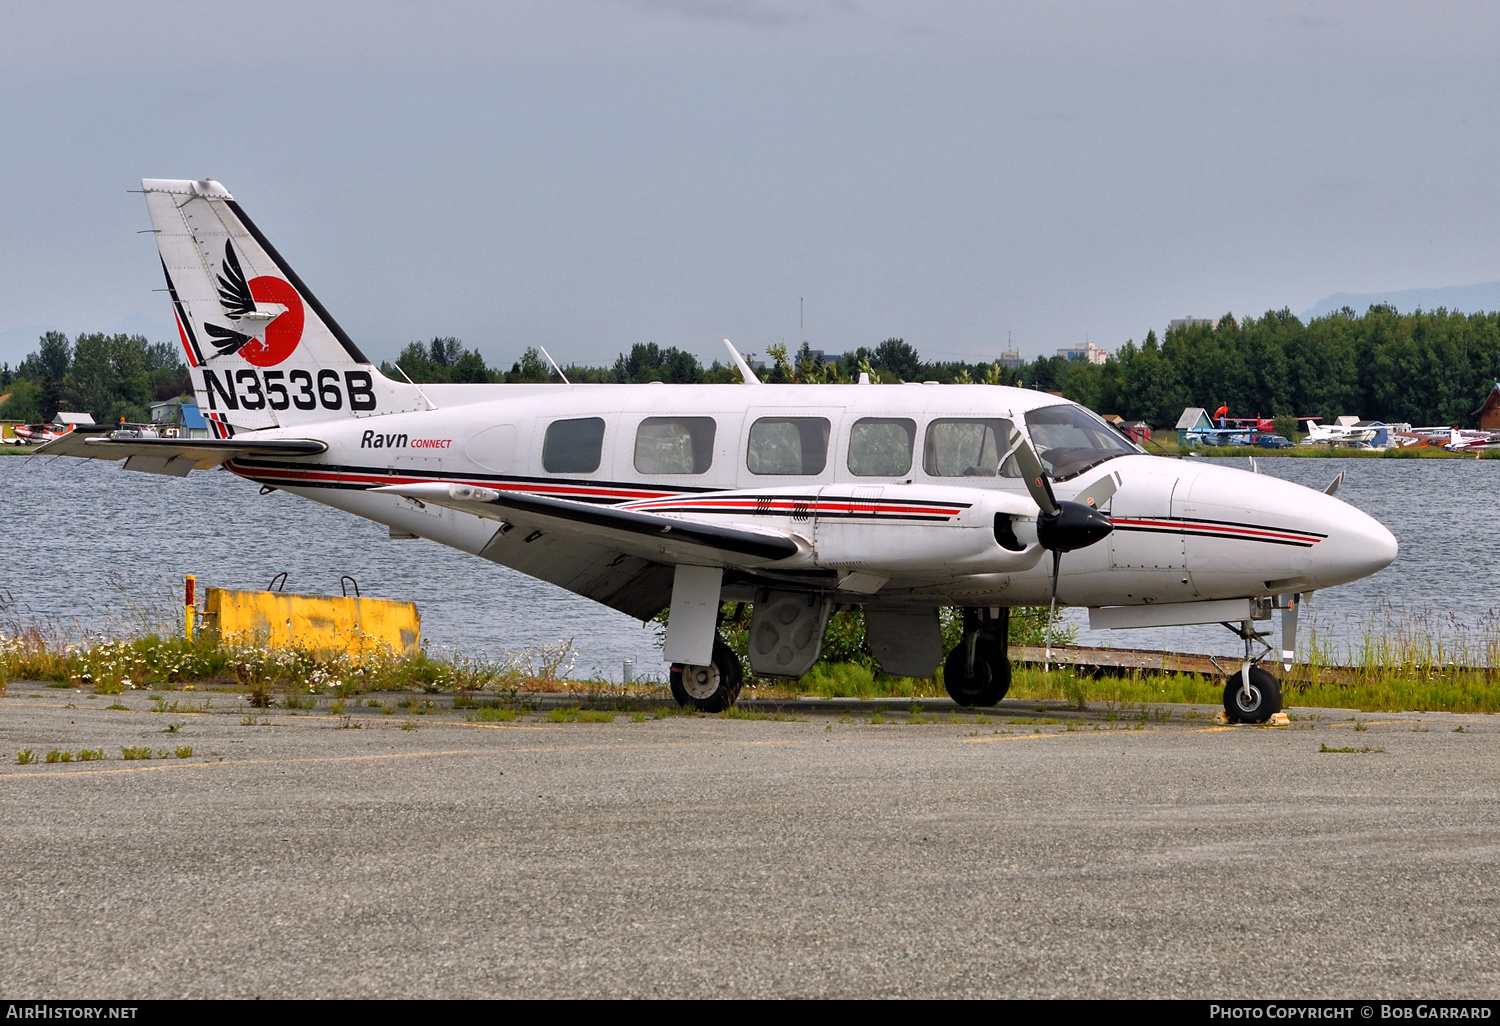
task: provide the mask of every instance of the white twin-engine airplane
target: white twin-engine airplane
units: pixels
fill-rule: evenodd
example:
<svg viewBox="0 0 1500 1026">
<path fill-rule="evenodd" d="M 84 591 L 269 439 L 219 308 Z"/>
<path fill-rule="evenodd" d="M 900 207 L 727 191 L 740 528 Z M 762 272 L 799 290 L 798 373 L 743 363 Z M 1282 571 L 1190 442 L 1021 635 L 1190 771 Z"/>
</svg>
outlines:
<svg viewBox="0 0 1500 1026">
<path fill-rule="evenodd" d="M 664 651 L 676 700 L 712 712 L 734 703 L 743 678 L 738 659 L 717 635 L 723 601 L 751 606 L 749 660 L 756 674 L 796 678 L 817 661 L 831 610 L 862 606 L 870 649 L 887 673 L 929 677 L 944 660 L 939 608 L 962 607 L 965 634 L 944 663 L 946 689 L 960 705 L 991 706 L 1009 689 L 1008 608 L 1056 603 L 1089 607 L 1094 628 L 1224 623 L 1245 639 L 1245 661 L 1225 682 L 1225 712 L 1236 721 L 1264 721 L 1282 706 L 1278 681 L 1257 663 L 1272 650 L 1256 623 L 1283 609 L 1282 661 L 1291 666 L 1297 607 L 1309 592 L 1366 577 L 1393 562 L 1398 543 L 1377 521 L 1329 495 L 1255 473 L 1149 456 L 1088 409 L 1042 392 L 997 386 L 764 385 L 731 345 L 744 385 L 413 384 L 384 377 L 343 330 L 217 181 L 145 180 L 144 191 L 198 402 L 215 436 L 207 439 L 116 439 L 72 432 L 40 451 L 124 462 L 125 469 L 177 476 L 221 465 L 267 489 L 279 488 L 386 525 L 392 538 L 425 538 L 484 557 L 644 620 L 670 608 Z"/>
</svg>

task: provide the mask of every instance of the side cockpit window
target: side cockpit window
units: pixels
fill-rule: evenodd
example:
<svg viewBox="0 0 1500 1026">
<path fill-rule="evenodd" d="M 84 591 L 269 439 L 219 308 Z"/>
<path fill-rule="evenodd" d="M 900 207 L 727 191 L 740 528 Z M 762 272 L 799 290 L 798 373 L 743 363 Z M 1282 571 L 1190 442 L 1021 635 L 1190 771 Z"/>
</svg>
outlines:
<svg viewBox="0 0 1500 1026">
<path fill-rule="evenodd" d="M 1011 420 L 997 418 L 977 419 L 941 419 L 930 422 L 925 437 L 923 467 L 926 474 L 933 477 L 1020 477 L 1011 450 L 1019 435 Z"/>
<path fill-rule="evenodd" d="M 543 448 L 543 468 L 550 473 L 593 473 L 600 467 L 605 424 L 604 419 L 595 417 L 554 421 L 546 430 Z"/>
<path fill-rule="evenodd" d="M 646 419 L 639 425 L 635 446 L 634 465 L 637 472 L 646 475 L 702 474 L 710 470 L 717 424 L 712 417 L 656 417 Z"/>
<path fill-rule="evenodd" d="M 905 418 L 862 418 L 855 422 L 851 430 L 847 463 L 849 471 L 855 476 L 870 477 L 902 477 L 910 471 L 916 422 Z"/>
<path fill-rule="evenodd" d="M 1032 444 L 1045 469 L 1055 479 L 1064 481 L 1110 459 L 1143 451 L 1096 414 L 1074 404 L 1059 404 L 1033 409 L 1025 414 L 1025 420 Z"/>
<path fill-rule="evenodd" d="M 750 472 L 757 475 L 820 475 L 826 467 L 830 423 L 827 419 L 816 417 L 765 417 L 755 421 L 751 429 L 745 463 Z"/>
</svg>

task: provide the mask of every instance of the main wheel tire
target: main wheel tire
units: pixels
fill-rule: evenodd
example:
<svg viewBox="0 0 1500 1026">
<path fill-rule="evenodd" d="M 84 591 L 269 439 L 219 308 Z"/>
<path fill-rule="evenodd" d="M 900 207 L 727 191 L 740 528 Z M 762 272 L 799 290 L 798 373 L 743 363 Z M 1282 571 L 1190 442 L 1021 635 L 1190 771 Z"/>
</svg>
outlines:
<svg viewBox="0 0 1500 1026">
<path fill-rule="evenodd" d="M 1282 696 L 1279 681 L 1267 671 L 1257 666 L 1249 669 L 1250 694 L 1248 698 L 1243 693 L 1240 673 L 1230 675 L 1226 680 L 1223 702 L 1226 716 L 1231 722 L 1252 723 L 1265 723 L 1273 715 L 1282 710 Z"/>
<path fill-rule="evenodd" d="M 960 705 L 970 707 L 988 707 L 996 704 L 1007 694 L 1011 681 L 1011 668 L 1005 648 L 994 639 L 981 634 L 975 642 L 972 674 L 966 671 L 967 643 L 962 641 L 948 655 L 944 664 L 944 684 L 951 698 Z"/>
<path fill-rule="evenodd" d="M 722 640 L 716 637 L 709 666 L 673 664 L 669 672 L 669 681 L 672 695 L 681 707 L 691 706 L 703 712 L 721 712 L 731 707 L 737 699 L 743 680 L 741 665 L 737 656 Z"/>
</svg>

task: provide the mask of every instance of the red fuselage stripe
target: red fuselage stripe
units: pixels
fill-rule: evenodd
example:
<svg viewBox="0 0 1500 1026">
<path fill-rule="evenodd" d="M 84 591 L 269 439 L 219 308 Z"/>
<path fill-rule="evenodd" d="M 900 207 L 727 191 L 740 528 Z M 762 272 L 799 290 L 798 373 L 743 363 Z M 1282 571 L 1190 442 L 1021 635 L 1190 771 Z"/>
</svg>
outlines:
<svg viewBox="0 0 1500 1026">
<path fill-rule="evenodd" d="M 1311 543 L 1322 540 L 1318 535 L 1290 531 L 1184 521 L 1118 518 L 1112 520 L 1116 527 L 1151 529 L 1167 532 L 1180 532 L 1272 539 Z"/>
</svg>

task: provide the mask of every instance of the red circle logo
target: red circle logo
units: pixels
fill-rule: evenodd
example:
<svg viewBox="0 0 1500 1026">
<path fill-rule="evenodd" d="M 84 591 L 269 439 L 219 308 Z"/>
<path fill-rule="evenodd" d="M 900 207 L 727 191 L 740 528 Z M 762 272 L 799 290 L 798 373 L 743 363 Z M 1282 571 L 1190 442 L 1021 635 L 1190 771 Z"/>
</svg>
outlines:
<svg viewBox="0 0 1500 1026">
<path fill-rule="evenodd" d="M 262 276 L 249 280 L 248 287 L 251 295 L 257 303 L 274 303 L 284 305 L 287 309 L 265 326 L 264 338 L 253 339 L 238 350 L 238 354 L 254 366 L 269 367 L 282 363 L 293 353 L 300 341 L 304 326 L 304 312 L 302 302 L 295 289 L 283 279 L 271 276 Z"/>
</svg>

